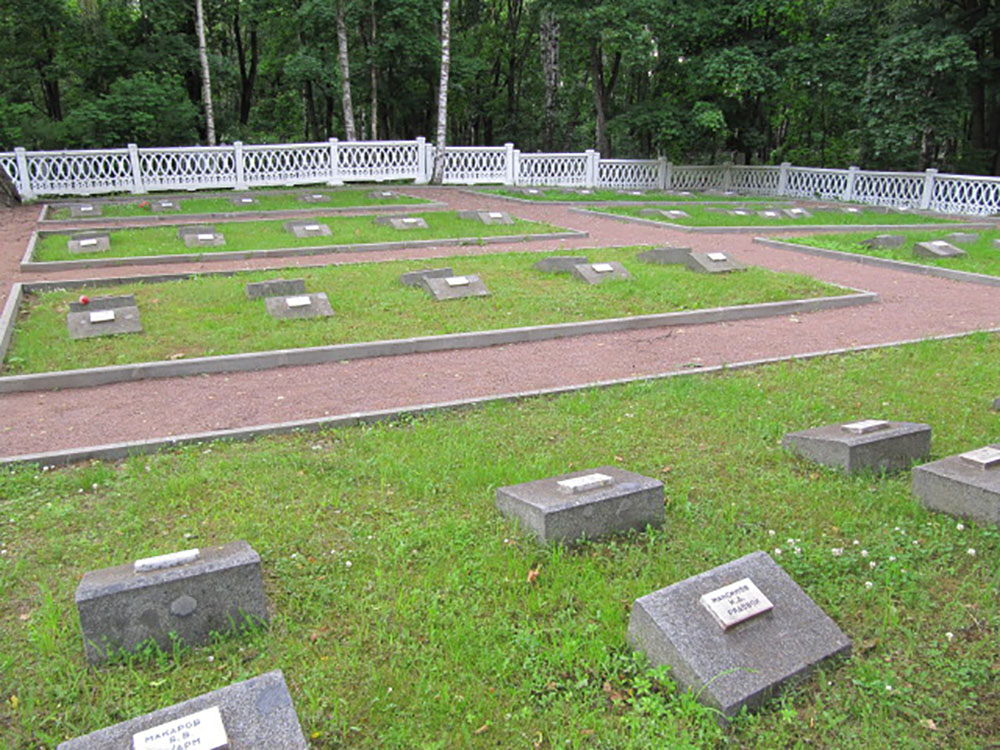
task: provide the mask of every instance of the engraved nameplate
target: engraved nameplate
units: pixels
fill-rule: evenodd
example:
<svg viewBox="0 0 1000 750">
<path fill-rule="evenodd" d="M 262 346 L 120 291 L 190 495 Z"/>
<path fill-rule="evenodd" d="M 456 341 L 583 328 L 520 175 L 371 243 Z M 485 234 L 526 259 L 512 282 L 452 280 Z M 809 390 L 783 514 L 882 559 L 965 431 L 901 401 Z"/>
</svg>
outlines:
<svg viewBox="0 0 1000 750">
<path fill-rule="evenodd" d="M 173 567 L 195 561 L 200 557 L 200 550 L 195 548 L 137 560 L 133 564 L 133 571 L 138 573 Z"/>
<path fill-rule="evenodd" d="M 612 265 L 607 263 L 596 263 L 592 265 L 593 271 L 597 273 L 604 273 L 611 272 L 614 270 Z"/>
<path fill-rule="evenodd" d="M 92 212 L 94 209 L 94 207 L 89 205 L 84 205 L 86 206 L 81 206 L 79 207 L 79 211 L 84 212 Z"/>
<path fill-rule="evenodd" d="M 404 218 L 401 220 L 405 223 L 410 224 L 417 223 L 419 219 L 415 218 L 413 218 L 407 217 L 409 218 Z"/>
<path fill-rule="evenodd" d="M 315 232 L 316 231 L 320 231 L 320 225 L 316 224 L 309 224 L 302 227 L 305 231 Z"/>
<path fill-rule="evenodd" d="M 315 200 L 319 200 L 324 198 L 325 197 L 321 194 L 313 194 L 311 197 Z"/>
<path fill-rule="evenodd" d="M 98 244 L 98 240 L 93 238 L 89 238 L 87 239 L 83 239 L 78 241 L 79 247 L 85 247 L 94 246 Z"/>
<path fill-rule="evenodd" d="M 133 735 L 132 750 L 174 750 L 192 748 L 199 750 L 220 750 L 230 746 L 218 705 L 209 708 L 173 721 L 156 726 Z"/>
<path fill-rule="evenodd" d="M 723 630 L 727 630 L 735 625 L 772 609 L 773 605 L 749 577 L 703 595 L 699 602 L 709 611 Z"/>
<path fill-rule="evenodd" d="M 306 295 L 301 296 L 286 297 L 286 304 L 288 308 L 295 308 L 309 306 L 312 304 L 312 299 Z"/>
<path fill-rule="evenodd" d="M 388 191 L 384 191 L 380 193 L 381 198 L 382 197 L 392 197 L 393 193 Z"/>
<path fill-rule="evenodd" d="M 613 478 L 607 475 L 599 473 L 594 473 L 578 477 L 557 481 L 557 485 L 562 492 L 570 494 L 576 494 L 585 492 L 602 487 L 613 485 Z"/>
<path fill-rule="evenodd" d="M 931 244 L 936 247 L 944 247 L 948 246 L 949 243 L 945 241 L 935 241 L 931 243 Z"/>
<path fill-rule="evenodd" d="M 764 211 L 763 214 L 766 217 L 770 217 L 772 218 L 777 217 L 777 212 L 771 211 Z"/>
<path fill-rule="evenodd" d="M 470 284 L 468 277 L 462 276 L 456 276 L 454 277 L 447 277 L 445 280 L 446 284 L 450 287 L 466 286 Z"/>
<path fill-rule="evenodd" d="M 250 198 L 242 198 L 240 202 L 246 204 L 250 203 L 254 203 L 253 202 L 254 199 Z"/>
<path fill-rule="evenodd" d="M 214 238 L 214 234 L 197 234 L 196 236 L 198 241 L 205 242 L 212 241 Z"/>
<path fill-rule="evenodd" d="M 842 429 L 853 434 L 865 434 L 884 429 L 889 427 L 889 422 L 882 420 L 872 420 L 870 419 L 842 425 Z"/>
<path fill-rule="evenodd" d="M 727 260 L 727 256 L 723 253 L 719 252 L 711 252 L 707 254 L 709 260 L 718 262 Z"/>
<path fill-rule="evenodd" d="M 799 208 L 791 208 L 793 209 L 789 209 L 789 213 L 794 214 L 802 214 L 803 210 Z"/>
<path fill-rule="evenodd" d="M 744 216 L 748 215 L 748 211 L 744 210 L 734 210 L 732 213 L 739 216 Z"/>
<path fill-rule="evenodd" d="M 969 463 L 984 469 L 990 469 L 1000 467 L 1000 449 L 988 446 L 961 454 L 960 458 Z"/>
<path fill-rule="evenodd" d="M 109 322 L 115 320 L 115 310 L 111 309 L 112 310 L 103 310 L 90 312 L 89 319 L 89 323 L 96 323 Z"/>
<path fill-rule="evenodd" d="M 501 212 L 489 212 L 489 214 L 488 214 L 490 218 L 499 219 L 503 218 L 504 214 Z"/>
<path fill-rule="evenodd" d="M 856 208 L 847 208 L 846 211 L 848 213 L 861 213 L 860 209 Z"/>
</svg>

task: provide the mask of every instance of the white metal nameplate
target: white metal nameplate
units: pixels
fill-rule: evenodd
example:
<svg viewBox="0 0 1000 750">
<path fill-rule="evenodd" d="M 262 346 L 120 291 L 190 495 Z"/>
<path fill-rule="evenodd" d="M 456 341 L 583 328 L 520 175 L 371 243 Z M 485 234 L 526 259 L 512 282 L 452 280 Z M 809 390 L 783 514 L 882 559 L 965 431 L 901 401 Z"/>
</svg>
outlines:
<svg viewBox="0 0 1000 750">
<path fill-rule="evenodd" d="M 842 429 L 853 434 L 864 434 L 888 428 L 890 423 L 888 421 L 870 419 L 842 425 Z"/>
<path fill-rule="evenodd" d="M 132 750 L 172 750 L 194 748 L 201 750 L 217 750 L 228 748 L 229 743 L 218 705 L 152 728 L 133 735 Z"/>
<path fill-rule="evenodd" d="M 417 223 L 420 219 L 416 218 L 407 217 L 402 219 L 403 222 L 409 224 Z"/>
<path fill-rule="evenodd" d="M 789 210 L 789 213 L 796 214 L 802 214 L 803 210 L 798 208 L 794 208 Z"/>
<path fill-rule="evenodd" d="M 712 615 L 723 630 L 727 630 L 735 625 L 772 609 L 773 605 L 748 576 L 728 586 L 717 589 L 702 596 L 699 601 Z"/>
<path fill-rule="evenodd" d="M 592 270 L 597 273 L 605 273 L 612 272 L 614 269 L 612 265 L 608 263 L 596 263 L 592 265 Z"/>
<path fill-rule="evenodd" d="M 538 194 L 540 191 L 536 189 L 530 189 L 526 191 L 526 192 L 530 194 Z"/>
<path fill-rule="evenodd" d="M 109 322 L 115 320 L 115 310 L 111 309 L 112 310 L 102 310 L 90 312 L 89 319 L 89 323 L 96 323 Z"/>
<path fill-rule="evenodd" d="M 848 213 L 861 213 L 860 209 L 856 208 L 847 208 L 846 211 Z"/>
<path fill-rule="evenodd" d="M 286 304 L 288 308 L 295 308 L 309 306 L 312 304 L 312 299 L 307 295 L 300 296 L 286 297 Z"/>
<path fill-rule="evenodd" d="M 612 485 L 614 480 L 611 476 L 599 473 L 595 473 L 557 481 L 557 485 L 561 491 L 570 494 L 576 494 L 589 491 L 598 488 Z"/>
<path fill-rule="evenodd" d="M 723 253 L 719 252 L 711 252 L 707 254 L 709 260 L 717 262 L 727 260 L 727 256 Z"/>
<path fill-rule="evenodd" d="M 89 205 L 84 205 L 86 206 L 80 206 L 79 209 L 82 212 L 92 212 L 94 209 L 94 207 Z"/>
<path fill-rule="evenodd" d="M 325 196 L 321 194 L 313 194 L 311 197 L 315 200 L 320 200 L 324 198 Z"/>
<path fill-rule="evenodd" d="M 89 238 L 87 239 L 83 239 L 78 241 L 79 246 L 82 247 L 96 246 L 98 244 L 98 240 L 93 238 Z"/>
<path fill-rule="evenodd" d="M 771 211 L 764 211 L 763 214 L 766 217 L 774 218 L 777 217 L 777 212 Z"/>
<path fill-rule="evenodd" d="M 931 244 L 936 247 L 946 247 L 950 244 L 949 243 L 945 241 L 935 241 L 931 243 Z"/>
<path fill-rule="evenodd" d="M 468 286 L 470 283 L 469 277 L 464 276 L 455 276 L 453 277 L 448 277 L 444 280 L 449 287 Z"/>
<path fill-rule="evenodd" d="M 960 458 L 969 463 L 984 469 L 988 469 L 1000 467 L 1000 449 L 989 446 L 960 454 Z"/>
<path fill-rule="evenodd" d="M 134 572 L 138 573 L 173 567 L 189 563 L 197 560 L 200 556 L 200 550 L 196 548 L 136 560 L 133 565 Z"/>
<path fill-rule="evenodd" d="M 320 231 L 320 225 L 316 224 L 310 224 L 308 225 L 304 225 L 303 228 L 306 231 L 314 232 L 316 231 Z"/>
<path fill-rule="evenodd" d="M 253 203 L 254 199 L 250 198 L 242 198 L 240 202 L 246 204 L 250 203 Z"/>
<path fill-rule="evenodd" d="M 393 193 L 386 191 L 380 193 L 381 198 L 382 197 L 392 197 Z"/>
<path fill-rule="evenodd" d="M 197 235 L 197 240 L 203 242 L 211 241 L 214 240 L 215 234 L 210 234 L 202 233 Z"/>
<path fill-rule="evenodd" d="M 489 217 L 495 219 L 499 219 L 503 218 L 504 214 L 501 212 L 489 212 Z"/>
</svg>

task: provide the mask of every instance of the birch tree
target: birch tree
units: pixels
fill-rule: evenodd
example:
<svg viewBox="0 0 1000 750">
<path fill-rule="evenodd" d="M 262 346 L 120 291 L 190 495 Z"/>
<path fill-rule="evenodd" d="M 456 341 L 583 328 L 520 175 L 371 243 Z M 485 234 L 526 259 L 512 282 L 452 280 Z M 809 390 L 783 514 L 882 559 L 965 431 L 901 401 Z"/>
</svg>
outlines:
<svg viewBox="0 0 1000 750">
<path fill-rule="evenodd" d="M 344 0 L 337 2 L 336 25 L 338 48 L 338 59 L 340 72 L 343 115 L 347 141 L 353 141 L 357 139 L 351 92 L 350 73 L 346 19 L 346 9 Z"/>
<path fill-rule="evenodd" d="M 444 171 L 447 123 L 448 89 L 450 66 L 450 0 L 442 0 L 441 41 L 441 57 L 438 102 L 436 147 L 433 174 L 431 182 L 435 184 L 442 184 Z"/>
<path fill-rule="evenodd" d="M 216 145 L 216 141 L 210 72 L 207 53 L 204 18 L 203 4 L 202 0 L 195 0 L 196 26 L 202 83 L 202 98 L 205 115 L 207 145 L 212 146 Z"/>
</svg>

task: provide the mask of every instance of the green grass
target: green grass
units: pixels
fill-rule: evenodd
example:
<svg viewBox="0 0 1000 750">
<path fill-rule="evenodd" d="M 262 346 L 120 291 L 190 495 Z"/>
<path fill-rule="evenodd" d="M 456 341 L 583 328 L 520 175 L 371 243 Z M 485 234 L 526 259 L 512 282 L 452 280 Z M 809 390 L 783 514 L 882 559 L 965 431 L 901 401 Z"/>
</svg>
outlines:
<svg viewBox="0 0 1000 750">
<path fill-rule="evenodd" d="M 465 238 L 475 239 L 486 237 L 554 233 L 562 230 L 554 226 L 515 218 L 513 225 L 486 225 L 474 220 L 459 219 L 456 212 L 406 213 L 406 216 L 424 217 L 429 227 L 398 231 L 389 225 L 376 224 L 371 216 L 349 217 L 317 217 L 308 219 L 308 223 L 325 224 L 331 228 L 331 236 L 298 238 L 283 228 L 287 220 L 232 222 L 215 224 L 216 230 L 225 235 L 225 246 L 188 248 L 177 235 L 178 226 L 162 226 L 115 230 L 110 232 L 111 247 L 109 251 L 90 254 L 72 254 L 66 247 L 68 233 L 41 235 L 32 260 L 39 261 L 78 260 L 82 258 L 129 257 L 200 253 L 227 252 L 422 240 Z"/>
<path fill-rule="evenodd" d="M 692 205 L 681 209 L 690 214 L 688 218 L 670 219 L 663 217 L 640 215 L 641 208 L 628 206 L 620 207 L 601 207 L 601 212 L 645 219 L 684 226 L 747 226 L 846 225 L 871 224 L 888 225 L 954 223 L 953 219 L 919 214 L 893 212 L 885 213 L 864 209 L 859 213 L 845 213 L 837 209 L 824 210 L 807 207 L 812 216 L 798 219 L 784 217 L 778 218 L 761 217 L 755 213 L 764 207 L 749 207 L 751 214 L 747 216 L 733 215 L 727 212 L 733 209 L 710 210 L 704 206 Z"/>
<path fill-rule="evenodd" d="M 913 256 L 913 243 L 938 240 L 949 234 L 954 230 L 912 230 L 891 232 L 907 237 L 903 247 L 888 249 L 869 248 L 861 243 L 877 234 L 871 231 L 860 233 L 830 234 L 796 237 L 793 241 L 799 244 L 851 253 L 978 273 L 1000 277 L 1000 247 L 994 246 L 994 241 L 1000 238 L 1000 229 L 985 230 L 976 228 L 967 231 L 980 235 L 978 241 L 971 243 L 961 243 L 956 245 L 967 252 L 967 256 L 954 258 L 926 258 Z"/>
<path fill-rule="evenodd" d="M 752 268 L 738 274 L 700 275 L 681 267 L 644 264 L 635 259 L 636 248 L 591 250 L 591 259 L 625 261 L 634 279 L 588 286 L 563 274 L 543 274 L 531 267 L 541 256 L 531 253 L 454 257 L 437 261 L 415 260 L 248 273 L 232 277 L 212 276 L 161 284 L 134 284 L 86 290 L 88 295 L 135 293 L 145 332 L 135 335 L 69 340 L 64 326 L 68 306 L 81 292 L 57 291 L 31 296 L 20 317 L 6 363 L 6 373 L 38 372 L 184 357 L 215 355 L 577 321 L 840 294 L 844 291 L 806 277 Z M 307 320 L 276 320 L 265 313 L 263 301 L 246 300 L 244 284 L 278 276 L 305 279 L 307 292 L 325 292 L 336 314 L 332 317 Z M 398 283 L 399 274 L 433 265 L 450 265 L 458 275 L 478 273 L 493 296 L 435 303 L 425 291 Z"/>
<path fill-rule="evenodd" d="M 676 192 L 654 190 L 640 191 L 641 195 L 634 195 L 632 191 L 621 191 L 610 189 L 596 189 L 587 194 L 580 194 L 574 189 L 552 188 L 538 187 L 539 194 L 524 193 L 522 188 L 477 188 L 477 192 L 490 193 L 510 197 L 542 202 L 551 201 L 593 202 L 622 201 L 669 203 L 682 202 L 717 202 L 774 201 L 774 197 L 762 196 L 729 195 L 702 193 L 683 194 Z"/>
<path fill-rule="evenodd" d="M 0 725 L 10 748 L 54 747 L 56 743 L 267 671 L 282 668 L 312 750 L 446 748 L 636 749 L 660 748 L 983 749 L 1000 735 L 1000 567 L 1000 532 L 923 510 L 911 494 L 909 475 L 845 477 L 791 456 L 778 445 L 785 431 L 866 416 L 932 423 L 936 458 L 995 441 L 998 416 L 988 410 L 1000 364 L 1000 338 L 978 336 L 717 375 L 644 383 L 379 425 L 236 444 L 214 443 L 113 464 L 94 462 L 63 470 L 20 469 L 0 474 Z M 767 550 L 854 641 L 853 658 L 827 668 L 724 732 L 689 696 L 675 696 L 668 676 L 629 655 L 623 640 L 633 599 L 758 549 Z M 85 663 L 72 593 L 84 572 L 174 550 L 225 543 L 244 538 L 259 552 L 275 617 L 269 629 L 165 653 L 152 650 L 95 670 Z M 565 548 L 542 549 L 493 509 L 496 487 L 611 462 L 665 482 L 666 524 L 659 528 Z"/>
<path fill-rule="evenodd" d="M 179 197 L 181 210 L 173 213 L 180 215 L 261 211 L 313 210 L 337 207 L 365 207 L 401 204 L 417 204 L 430 202 L 425 199 L 403 195 L 390 198 L 373 198 L 369 196 L 373 189 L 355 190 L 333 189 L 326 187 L 311 189 L 300 187 L 294 193 L 276 194 L 245 191 L 233 192 L 232 196 L 216 197 Z M 158 214 L 153 212 L 149 205 L 159 197 L 153 196 L 126 202 L 114 202 L 102 203 L 102 217 L 114 218 L 119 217 L 126 218 L 144 216 L 169 217 L 171 213 Z M 55 220 L 72 219 L 69 208 L 54 204 L 50 206 L 49 218 Z M 330 201 L 318 204 L 310 203 L 300 200 L 298 195 L 313 192 L 329 195 Z M 249 205 L 230 203 L 230 197 L 252 196 L 258 203 Z"/>
</svg>

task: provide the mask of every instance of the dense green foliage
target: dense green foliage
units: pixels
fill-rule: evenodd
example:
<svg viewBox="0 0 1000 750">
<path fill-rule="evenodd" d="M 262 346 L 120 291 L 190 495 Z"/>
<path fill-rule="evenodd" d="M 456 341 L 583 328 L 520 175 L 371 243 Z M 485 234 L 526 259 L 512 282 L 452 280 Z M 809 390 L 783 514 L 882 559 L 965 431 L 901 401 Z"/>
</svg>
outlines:
<svg viewBox="0 0 1000 750">
<path fill-rule="evenodd" d="M 933 167 L 976 173 L 1000 174 L 1000 88 L 996 74 L 1000 52 L 1000 6 L 996 0 L 821 0 L 453 0 L 449 142 L 494 145 L 510 140 L 526 151 L 599 148 L 604 155 L 641 156 L 664 154 L 677 161 L 726 160 L 909 169 Z M 404 138 L 433 134 L 439 57 L 440 0 L 205 0 L 217 128 L 222 141 L 276 142 L 344 136 L 336 27 L 338 7 L 346 13 L 353 99 L 359 137 Z M 189 0 L 9 0 L 0 6 L 0 148 L 191 144 L 204 136 L 193 1 Z"/>
</svg>

